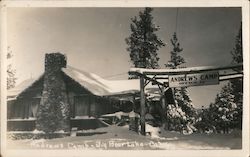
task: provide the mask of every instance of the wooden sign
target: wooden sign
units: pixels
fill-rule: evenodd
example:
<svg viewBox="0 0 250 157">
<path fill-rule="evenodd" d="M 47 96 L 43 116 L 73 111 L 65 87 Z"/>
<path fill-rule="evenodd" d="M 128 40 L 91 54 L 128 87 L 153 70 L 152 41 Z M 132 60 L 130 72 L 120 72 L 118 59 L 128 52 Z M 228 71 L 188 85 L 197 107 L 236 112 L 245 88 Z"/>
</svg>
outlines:
<svg viewBox="0 0 250 157">
<path fill-rule="evenodd" d="M 218 71 L 213 71 L 209 72 L 199 73 L 192 74 L 174 75 L 169 75 L 169 87 L 182 87 L 195 86 L 210 85 L 219 84 L 219 75 Z"/>
</svg>

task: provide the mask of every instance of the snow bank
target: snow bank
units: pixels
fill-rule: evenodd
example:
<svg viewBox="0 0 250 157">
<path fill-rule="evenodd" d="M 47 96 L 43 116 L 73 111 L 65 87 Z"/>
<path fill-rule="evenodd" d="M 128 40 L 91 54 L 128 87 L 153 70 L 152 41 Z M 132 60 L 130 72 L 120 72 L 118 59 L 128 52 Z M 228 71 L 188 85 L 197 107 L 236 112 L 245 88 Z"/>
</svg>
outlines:
<svg viewBox="0 0 250 157">
<path fill-rule="evenodd" d="M 163 129 L 164 128 L 153 127 L 147 124 L 146 127 L 147 130 L 152 132 L 152 137 L 140 135 L 133 131 L 129 130 L 127 125 L 122 127 L 116 126 L 111 126 L 102 128 L 77 131 L 80 132 L 86 133 L 90 132 L 91 133 L 106 132 L 102 134 L 98 134 L 90 136 L 68 137 L 57 139 L 48 139 L 16 140 L 8 140 L 8 148 L 17 148 L 22 149 L 39 148 L 37 147 L 31 147 L 38 145 L 50 145 L 54 146 L 59 145 L 63 145 L 65 149 L 73 149 L 68 147 L 69 143 L 75 146 L 84 146 L 85 144 L 94 145 L 98 144 L 100 146 L 100 144 L 107 145 L 110 143 L 118 145 L 122 147 L 97 147 L 91 148 L 94 149 L 105 149 L 128 150 L 132 149 L 137 150 L 148 149 L 148 150 L 152 149 L 177 150 L 188 150 L 186 149 L 195 150 L 203 150 L 208 149 L 212 150 L 219 149 L 241 149 L 241 145 L 242 141 L 240 137 L 235 137 L 230 134 L 216 134 L 212 135 L 200 134 L 194 134 L 186 136 L 177 132 L 161 130 L 161 134 L 158 134 L 159 129 Z M 130 142 L 131 144 L 136 143 L 141 143 L 144 145 L 142 146 L 126 147 L 126 144 Z M 78 147 L 81 149 L 91 149 L 90 147 Z M 121 146 L 125 143 L 125 147 Z M 46 147 L 39 147 L 43 149 Z"/>
<path fill-rule="evenodd" d="M 154 127 L 148 124 L 146 124 L 146 133 L 149 133 L 152 139 L 153 138 L 160 138 L 160 134 L 161 130 L 159 127 Z"/>
<path fill-rule="evenodd" d="M 188 150 L 186 149 L 191 150 L 222 150 L 220 149 L 228 150 L 231 148 L 223 146 L 218 146 L 202 145 L 198 143 L 198 142 L 194 144 L 185 142 L 171 143 L 165 142 L 167 143 L 160 143 L 158 146 L 158 148 L 168 150 L 185 150 L 183 149 Z"/>
<path fill-rule="evenodd" d="M 30 117 L 28 118 L 21 118 L 9 119 L 6 121 L 33 121 L 37 119 L 34 117 Z"/>
<path fill-rule="evenodd" d="M 70 119 L 97 119 L 95 117 L 89 116 L 76 116 L 73 118 Z"/>
<path fill-rule="evenodd" d="M 102 115 L 102 117 L 118 117 L 116 118 L 121 119 L 121 116 L 129 116 L 129 113 L 125 113 L 125 112 L 120 111 L 118 112 L 114 112 L 116 113 Z"/>
<path fill-rule="evenodd" d="M 35 129 L 32 133 L 37 134 L 44 134 L 46 132 L 39 130 Z"/>
</svg>

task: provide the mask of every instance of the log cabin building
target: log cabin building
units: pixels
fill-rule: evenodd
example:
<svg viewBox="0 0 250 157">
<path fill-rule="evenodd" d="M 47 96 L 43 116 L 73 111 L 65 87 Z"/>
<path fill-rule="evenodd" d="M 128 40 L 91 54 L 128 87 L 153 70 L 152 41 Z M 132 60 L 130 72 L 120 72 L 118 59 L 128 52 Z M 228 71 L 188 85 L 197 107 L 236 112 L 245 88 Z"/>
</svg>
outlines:
<svg viewBox="0 0 250 157">
<path fill-rule="evenodd" d="M 68 106 L 70 117 L 70 128 L 75 127 L 79 129 L 94 129 L 106 125 L 97 119 L 102 115 L 120 111 L 127 112 L 138 109 L 139 102 L 136 103 L 136 98 L 140 89 L 139 79 L 127 80 L 107 80 L 100 77 L 98 75 L 80 70 L 67 65 L 66 57 L 62 54 L 58 53 L 45 54 L 45 71 L 39 78 L 27 80 L 14 88 L 8 91 L 7 104 L 7 131 L 32 131 L 36 129 L 37 114 L 40 106 L 48 99 L 48 92 L 59 89 L 60 88 L 62 97 L 61 101 Z M 157 90 L 152 91 L 151 87 L 151 94 L 157 93 Z"/>
</svg>

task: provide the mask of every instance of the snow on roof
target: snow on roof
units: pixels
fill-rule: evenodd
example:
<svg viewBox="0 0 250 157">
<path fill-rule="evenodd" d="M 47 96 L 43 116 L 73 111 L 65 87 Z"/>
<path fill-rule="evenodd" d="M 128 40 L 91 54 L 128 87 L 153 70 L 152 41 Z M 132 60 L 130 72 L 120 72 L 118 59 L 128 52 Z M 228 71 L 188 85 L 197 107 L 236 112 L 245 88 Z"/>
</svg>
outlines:
<svg viewBox="0 0 250 157">
<path fill-rule="evenodd" d="M 67 68 L 62 68 L 62 71 L 70 78 L 78 83 L 93 94 L 99 96 L 103 96 L 118 95 L 123 94 L 136 93 L 140 91 L 140 80 L 138 79 L 124 80 L 107 80 L 93 73 L 86 72 L 72 67 L 70 66 L 65 67 Z M 24 81 L 11 90 L 8 90 L 8 98 L 9 100 L 14 98 L 14 99 L 20 94 L 28 88 L 32 86 L 35 82 L 39 80 L 43 75 L 42 75 L 36 79 L 29 79 Z M 146 88 L 145 91 L 146 93 L 150 93 L 156 96 L 159 92 L 158 86 L 149 84 Z"/>
<path fill-rule="evenodd" d="M 44 75 L 42 75 L 36 78 L 31 78 L 26 80 L 22 82 L 18 85 L 13 88 L 8 90 L 7 93 L 8 100 L 12 100 L 14 99 L 25 90 L 30 87 Z"/>
<path fill-rule="evenodd" d="M 116 117 L 120 119 L 121 119 L 121 116 L 129 116 L 129 113 L 125 113 L 125 112 L 120 111 L 118 112 L 117 112 L 109 114 L 102 115 L 102 117 Z"/>
<path fill-rule="evenodd" d="M 139 87 L 139 81 L 138 79 L 128 80 L 107 80 L 95 74 L 76 69 L 72 67 L 68 66 L 66 67 L 68 68 L 63 68 L 62 71 L 68 76 L 72 79 L 77 82 L 82 86 L 84 87 L 92 93 L 99 96 L 104 96 L 120 94 L 131 93 L 138 92 L 140 88 Z"/>
<path fill-rule="evenodd" d="M 137 68 L 132 68 L 131 67 L 130 72 L 142 73 L 140 74 L 145 73 L 151 73 L 156 74 L 154 73 L 162 74 L 173 73 L 188 72 L 207 71 L 218 70 L 222 71 L 220 70 L 230 70 L 236 68 L 240 68 L 244 66 L 241 64 L 234 64 L 236 65 L 218 66 L 207 66 L 191 67 L 186 68 L 172 69 L 153 69 Z"/>
</svg>

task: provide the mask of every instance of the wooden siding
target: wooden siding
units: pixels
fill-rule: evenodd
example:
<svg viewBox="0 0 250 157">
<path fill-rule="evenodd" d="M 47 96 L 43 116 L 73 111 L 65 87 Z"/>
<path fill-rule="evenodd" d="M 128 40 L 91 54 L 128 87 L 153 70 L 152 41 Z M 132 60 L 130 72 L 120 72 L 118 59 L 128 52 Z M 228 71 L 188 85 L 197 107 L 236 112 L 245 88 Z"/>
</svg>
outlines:
<svg viewBox="0 0 250 157">
<path fill-rule="evenodd" d="M 75 96 L 74 99 L 74 108 L 75 116 L 86 116 L 86 115 L 90 116 L 90 102 L 91 100 L 89 96 Z"/>
<path fill-rule="evenodd" d="M 37 80 L 37 81 L 33 83 L 31 87 L 29 87 L 20 93 L 17 98 L 27 98 L 27 99 L 35 97 L 41 97 L 43 89 L 44 76 L 43 76 L 38 79 L 40 80 Z"/>
<path fill-rule="evenodd" d="M 64 79 L 66 84 L 66 88 L 70 106 L 71 112 L 71 117 L 73 118 L 77 116 L 92 116 L 97 117 L 103 114 L 110 113 L 114 112 L 119 110 L 120 109 L 114 105 L 120 102 L 117 100 L 106 97 L 102 97 L 94 95 L 86 89 L 66 75 L 64 75 Z"/>
<path fill-rule="evenodd" d="M 33 131 L 36 127 L 36 120 L 21 120 L 23 121 L 15 120 L 8 120 L 7 123 L 7 131 Z"/>
<path fill-rule="evenodd" d="M 87 116 L 98 117 L 104 114 L 113 113 L 119 111 L 131 111 L 133 106 L 130 102 L 123 101 L 110 97 L 103 97 L 94 95 L 86 89 L 76 82 L 67 76 L 63 74 L 63 78 L 65 82 L 66 86 L 66 92 L 69 104 L 70 105 L 71 127 L 76 127 L 84 129 L 101 127 L 103 125 L 96 119 L 76 119 L 76 116 Z M 8 101 L 7 116 L 8 118 L 7 127 L 9 131 L 31 131 L 35 129 L 36 117 L 37 112 L 41 99 L 42 92 L 43 88 L 43 77 L 36 81 L 32 86 L 25 90 L 18 96 L 16 100 Z"/>
</svg>

